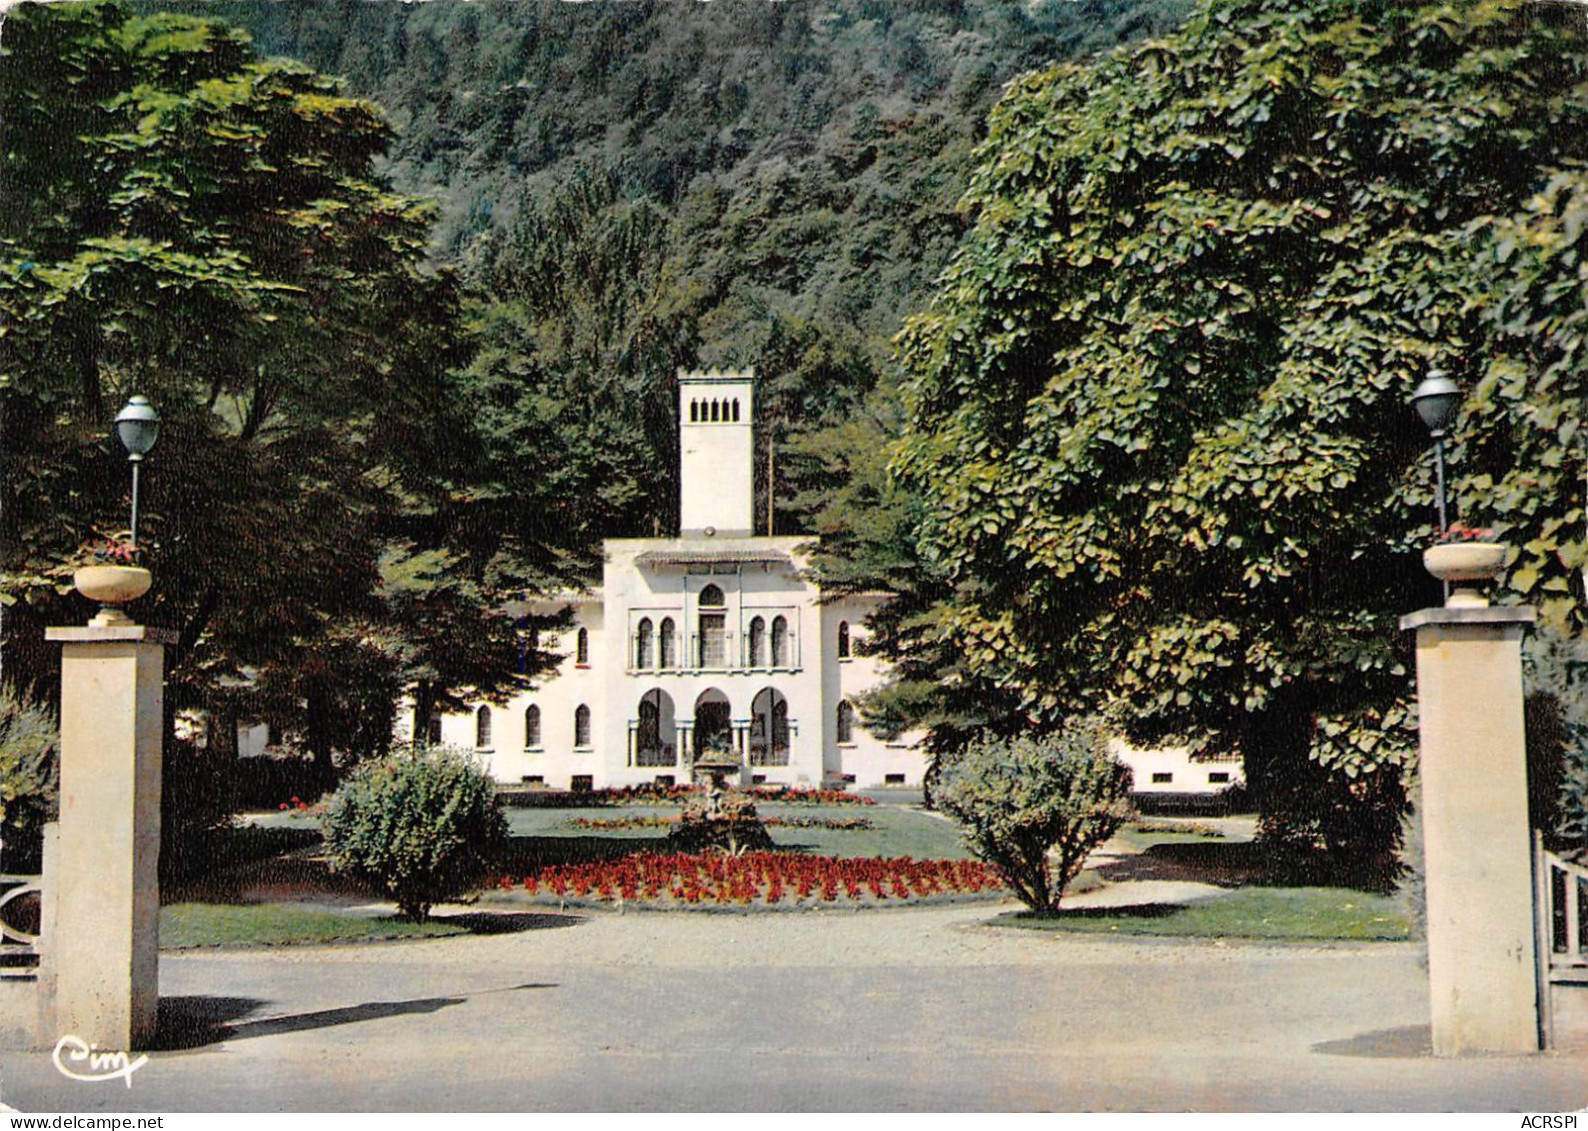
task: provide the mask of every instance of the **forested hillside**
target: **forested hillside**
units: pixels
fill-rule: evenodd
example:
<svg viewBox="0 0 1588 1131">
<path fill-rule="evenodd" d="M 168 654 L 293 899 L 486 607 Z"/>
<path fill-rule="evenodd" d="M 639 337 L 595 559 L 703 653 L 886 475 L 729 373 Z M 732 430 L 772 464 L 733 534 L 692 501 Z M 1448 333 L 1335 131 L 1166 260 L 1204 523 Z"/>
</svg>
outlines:
<svg viewBox="0 0 1588 1131">
<path fill-rule="evenodd" d="M 535 564 L 553 572 L 587 567 L 589 560 L 559 561 L 551 546 L 593 547 L 600 536 L 664 531 L 673 518 L 673 375 L 678 365 L 757 366 L 762 376 L 761 436 L 776 440 L 778 531 L 806 531 L 839 469 L 813 467 L 808 434 L 851 415 L 885 370 L 890 338 L 924 297 L 963 229 L 956 208 L 987 113 L 1006 81 L 1024 70 L 1172 27 L 1184 6 L 1175 0 L 885 3 L 867 0 L 809 3 L 295 3 L 174 4 L 175 8 L 224 17 L 248 29 L 263 52 L 298 58 L 382 104 L 399 131 L 387 167 L 395 186 L 442 202 L 433 255 L 458 265 L 473 294 L 482 350 L 472 372 L 498 475 L 501 523 L 525 525 L 523 542 L 547 548 Z"/>
</svg>

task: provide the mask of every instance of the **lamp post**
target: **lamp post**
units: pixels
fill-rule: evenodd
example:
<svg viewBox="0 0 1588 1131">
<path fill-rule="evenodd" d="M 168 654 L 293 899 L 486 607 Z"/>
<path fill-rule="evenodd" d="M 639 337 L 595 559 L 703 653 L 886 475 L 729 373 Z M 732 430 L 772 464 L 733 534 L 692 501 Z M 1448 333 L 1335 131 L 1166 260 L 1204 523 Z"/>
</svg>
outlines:
<svg viewBox="0 0 1588 1131">
<path fill-rule="evenodd" d="M 1445 474 L 1444 440 L 1447 426 L 1453 417 L 1461 399 L 1459 387 L 1443 372 L 1435 370 L 1430 372 L 1413 393 L 1411 403 L 1430 432 L 1435 444 L 1436 496 L 1439 527 L 1439 535 L 1443 537 L 1448 528 Z"/>
<path fill-rule="evenodd" d="M 138 535 L 140 466 L 144 457 L 154 446 L 160 432 L 160 416 L 144 395 L 133 395 L 115 418 L 118 436 L 129 454 L 129 461 L 132 466 L 132 487 L 130 536 L 133 547 L 137 547 Z"/>
</svg>

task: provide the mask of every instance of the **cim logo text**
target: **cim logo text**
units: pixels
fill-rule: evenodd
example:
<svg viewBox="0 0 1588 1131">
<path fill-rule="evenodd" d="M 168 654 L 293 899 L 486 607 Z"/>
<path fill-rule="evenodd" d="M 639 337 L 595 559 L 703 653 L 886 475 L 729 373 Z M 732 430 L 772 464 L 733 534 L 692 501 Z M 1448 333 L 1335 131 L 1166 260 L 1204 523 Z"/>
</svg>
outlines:
<svg viewBox="0 0 1588 1131">
<path fill-rule="evenodd" d="M 121 1078 L 130 1089 L 133 1073 L 146 1064 L 149 1058 L 141 1055 L 132 1060 L 125 1051 L 103 1051 L 75 1036 L 66 1035 L 56 1043 L 51 1059 L 58 1072 L 69 1079 L 86 1082 L 98 1082 Z"/>
</svg>

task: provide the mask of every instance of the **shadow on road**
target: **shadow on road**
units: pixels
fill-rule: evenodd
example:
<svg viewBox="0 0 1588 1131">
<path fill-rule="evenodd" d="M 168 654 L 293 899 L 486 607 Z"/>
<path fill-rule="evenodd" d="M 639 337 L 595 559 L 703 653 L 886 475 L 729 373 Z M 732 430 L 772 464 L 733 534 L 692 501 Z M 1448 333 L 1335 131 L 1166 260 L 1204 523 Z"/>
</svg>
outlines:
<svg viewBox="0 0 1588 1131">
<path fill-rule="evenodd" d="M 578 915 L 547 913 L 470 912 L 457 914 L 435 914 L 431 916 L 433 921 L 461 927 L 472 934 L 481 935 L 509 934 L 535 930 L 555 929 L 573 927 L 585 922 L 587 917 Z"/>
<path fill-rule="evenodd" d="M 1419 1058 L 1432 1056 L 1431 1028 L 1425 1024 L 1371 1032 L 1349 1038 L 1319 1043 L 1312 1046 L 1313 1052 L 1329 1055 L 1371 1058 Z"/>
<path fill-rule="evenodd" d="M 164 998 L 160 1001 L 157 1037 L 153 1047 L 161 1052 L 195 1049 L 223 1042 L 328 1028 L 390 1017 L 433 1013 L 469 1000 L 467 996 L 436 997 L 392 1002 L 368 1002 L 350 1006 L 247 1020 L 248 1016 L 269 1003 L 257 999 L 233 997 L 188 996 Z M 555 988 L 554 984 L 527 983 L 506 988 L 511 991 Z"/>
</svg>

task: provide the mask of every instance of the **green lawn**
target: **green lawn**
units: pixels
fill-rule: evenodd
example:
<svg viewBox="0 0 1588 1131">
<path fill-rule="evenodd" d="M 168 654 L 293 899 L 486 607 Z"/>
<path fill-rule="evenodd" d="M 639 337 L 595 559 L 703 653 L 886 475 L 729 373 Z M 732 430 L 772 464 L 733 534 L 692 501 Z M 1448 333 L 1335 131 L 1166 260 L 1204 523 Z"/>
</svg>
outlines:
<svg viewBox="0 0 1588 1131">
<path fill-rule="evenodd" d="M 1253 888 L 1239 889 L 1193 902 L 1185 906 L 1151 905 L 1138 907 L 1062 910 L 1056 918 L 1040 919 L 1022 913 L 999 917 L 997 924 L 1029 929 L 1126 935 L 1274 940 L 1365 941 L 1405 940 L 1409 934 L 1409 922 L 1392 897 L 1336 888 Z"/>
<path fill-rule="evenodd" d="M 373 917 L 301 907 L 290 903 L 244 904 L 178 903 L 161 908 L 159 939 L 162 948 L 185 948 L 231 944 L 277 945 L 362 940 L 432 937 L 465 933 L 464 926 L 433 920 L 420 925 L 386 917 Z"/>
<path fill-rule="evenodd" d="M 861 806 L 827 806 L 760 804 L 756 809 L 762 817 L 809 818 L 840 820 L 863 818 L 872 822 L 875 828 L 864 830 L 772 827 L 768 831 L 779 848 L 801 848 L 813 854 L 841 857 L 911 857 L 917 859 L 968 859 L 955 823 L 915 809 L 889 805 Z M 632 849 L 652 848 L 666 852 L 665 829 L 650 827 L 609 830 L 581 829 L 575 822 L 578 818 L 601 819 L 675 817 L 679 810 L 676 806 L 642 805 L 566 809 L 508 808 L 510 836 L 533 840 L 537 847 L 567 849 L 572 856 L 584 855 L 591 839 L 648 842 L 632 845 Z M 566 841 L 560 847 L 548 841 Z"/>
</svg>

